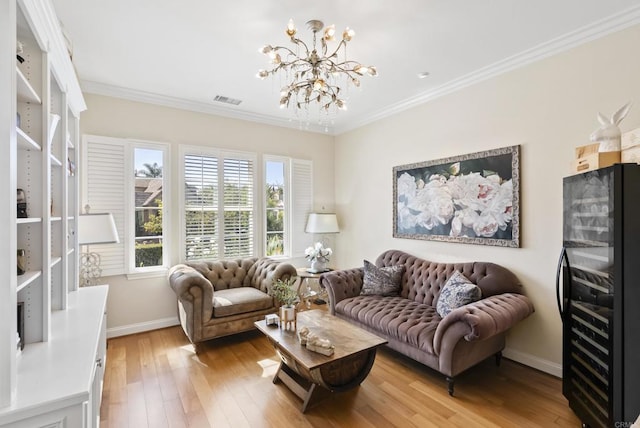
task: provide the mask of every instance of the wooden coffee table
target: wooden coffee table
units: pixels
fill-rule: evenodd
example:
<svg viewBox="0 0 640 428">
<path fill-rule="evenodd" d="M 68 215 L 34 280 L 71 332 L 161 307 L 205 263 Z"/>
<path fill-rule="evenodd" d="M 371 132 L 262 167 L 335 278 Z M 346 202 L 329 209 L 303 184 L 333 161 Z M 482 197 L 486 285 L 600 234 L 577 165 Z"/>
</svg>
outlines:
<svg viewBox="0 0 640 428">
<path fill-rule="evenodd" d="M 323 310 L 311 310 L 297 313 L 297 328 L 308 327 L 311 332 L 323 338 L 329 339 L 335 347 L 334 355 L 328 356 L 310 351 L 300 344 L 296 331 L 281 329 L 277 326 L 267 326 L 264 320 L 255 322 L 256 327 L 267 336 L 282 360 L 273 380 L 273 384 L 281 381 L 295 394 L 303 400 L 302 410 L 303 414 L 312 402 L 312 398 L 326 391 L 335 392 L 345 391 L 359 385 L 367 376 L 374 362 L 377 347 L 384 345 L 387 341 L 377 336 L 332 315 Z"/>
</svg>

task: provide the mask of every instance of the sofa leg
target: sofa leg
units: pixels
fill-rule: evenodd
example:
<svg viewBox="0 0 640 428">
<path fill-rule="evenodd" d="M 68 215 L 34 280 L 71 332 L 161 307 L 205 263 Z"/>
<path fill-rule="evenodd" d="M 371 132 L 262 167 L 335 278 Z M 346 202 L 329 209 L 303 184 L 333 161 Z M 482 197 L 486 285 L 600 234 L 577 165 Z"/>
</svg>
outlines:
<svg viewBox="0 0 640 428">
<path fill-rule="evenodd" d="M 454 378 L 452 377 L 446 377 L 447 383 L 448 392 L 450 396 L 453 396 L 454 392 Z"/>
<path fill-rule="evenodd" d="M 496 366 L 500 366 L 502 358 L 502 351 L 500 351 L 495 354 L 495 358 Z"/>
</svg>

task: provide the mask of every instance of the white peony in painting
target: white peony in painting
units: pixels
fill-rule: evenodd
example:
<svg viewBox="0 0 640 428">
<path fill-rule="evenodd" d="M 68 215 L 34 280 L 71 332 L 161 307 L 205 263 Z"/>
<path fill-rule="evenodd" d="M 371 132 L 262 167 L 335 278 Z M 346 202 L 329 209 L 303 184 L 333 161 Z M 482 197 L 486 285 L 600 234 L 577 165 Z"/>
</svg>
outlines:
<svg viewBox="0 0 640 428">
<path fill-rule="evenodd" d="M 421 239 L 431 239 L 505 246 L 519 246 L 518 231 L 519 145 L 505 148 L 394 168 L 395 193 L 394 236 Z"/>
</svg>

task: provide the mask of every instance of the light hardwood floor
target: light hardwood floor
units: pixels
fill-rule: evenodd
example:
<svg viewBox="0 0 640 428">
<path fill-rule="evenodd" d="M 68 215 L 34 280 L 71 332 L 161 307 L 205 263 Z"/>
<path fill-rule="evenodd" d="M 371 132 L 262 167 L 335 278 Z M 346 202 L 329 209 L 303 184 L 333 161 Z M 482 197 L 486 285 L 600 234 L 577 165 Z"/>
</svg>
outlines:
<svg viewBox="0 0 640 428">
<path fill-rule="evenodd" d="M 580 423 L 570 409 L 561 393 L 561 380 L 506 359 L 497 368 L 492 358 L 456 378 L 455 398 L 448 396 L 444 376 L 386 348 L 380 349 L 370 374 L 360 387 L 345 393 L 332 395 L 304 414 L 300 412 L 301 401 L 281 384 L 274 385 L 271 380 L 278 366 L 278 359 L 272 347 L 263 335 L 256 331 L 207 342 L 197 356 L 179 326 L 109 340 L 100 426 L 118 428 L 207 427 L 452 427 L 579 427 Z"/>
</svg>

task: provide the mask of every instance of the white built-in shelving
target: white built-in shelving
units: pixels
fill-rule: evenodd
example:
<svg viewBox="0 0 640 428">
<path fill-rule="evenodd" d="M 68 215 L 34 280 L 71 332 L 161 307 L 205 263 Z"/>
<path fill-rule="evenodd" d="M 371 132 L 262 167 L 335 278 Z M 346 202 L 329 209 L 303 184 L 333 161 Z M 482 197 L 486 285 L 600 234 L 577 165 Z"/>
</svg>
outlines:
<svg viewBox="0 0 640 428">
<path fill-rule="evenodd" d="M 37 104 L 41 104 L 41 98 L 32 86 L 28 79 L 27 79 L 18 66 L 16 66 L 16 82 L 17 102 L 24 102 L 36 105 Z"/>
<path fill-rule="evenodd" d="M 30 150 L 41 151 L 41 146 L 36 142 L 21 129 L 17 127 L 16 131 L 18 138 L 18 150 L 25 150 L 29 151 Z"/>
<path fill-rule="evenodd" d="M 78 246 L 76 232 L 79 212 L 78 179 L 75 169 L 78 164 L 79 116 L 86 107 L 53 7 L 51 0 L 1 0 L 0 5 L 0 51 L 6 54 L 4 60 L 0 59 L 0 93 L 9 95 L 0 97 L 0 140 L 8 143 L 0 145 L 0 222 L 9 231 L 2 235 L 3 244 L 0 248 L 0 270 L 3 274 L 0 291 L 0 426 L 96 426 L 95 416 L 85 410 L 96 407 L 92 397 L 96 382 L 101 382 L 101 370 L 95 362 L 103 347 L 105 322 L 106 290 L 78 290 Z M 64 395 L 67 382 L 45 382 L 66 369 L 71 360 L 90 368 L 74 378 L 81 387 L 72 392 L 73 397 Z M 27 218 L 17 218 L 16 189 L 22 189 L 26 197 Z M 22 339 L 25 345 L 22 350 L 17 350 L 18 306 L 23 314 Z M 17 250 L 24 250 L 25 273 L 17 275 Z M 21 41 L 23 62 L 16 61 L 8 53 L 16 51 L 17 41 Z M 81 325 L 91 318 L 91 332 Z M 63 355 L 66 348 L 72 358 Z"/>
</svg>

